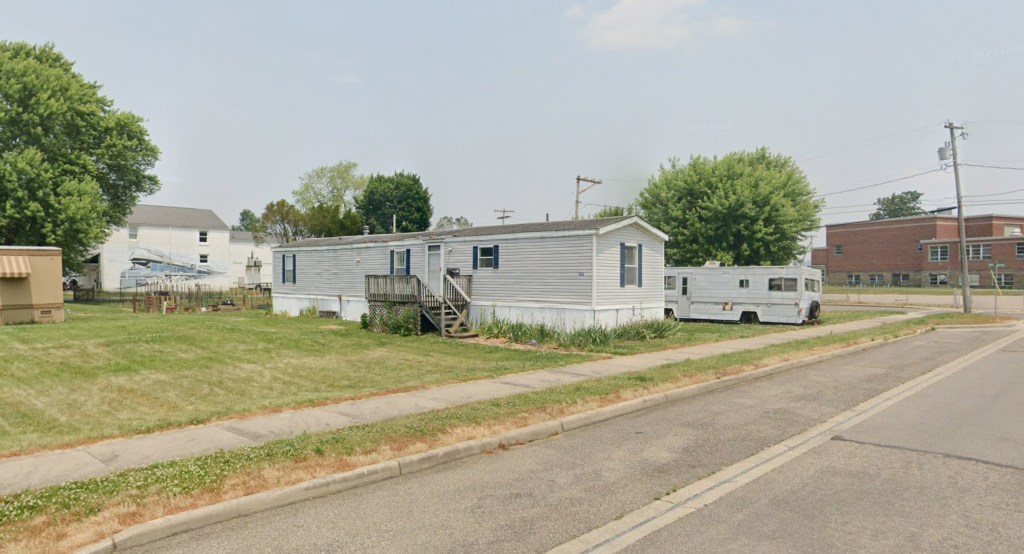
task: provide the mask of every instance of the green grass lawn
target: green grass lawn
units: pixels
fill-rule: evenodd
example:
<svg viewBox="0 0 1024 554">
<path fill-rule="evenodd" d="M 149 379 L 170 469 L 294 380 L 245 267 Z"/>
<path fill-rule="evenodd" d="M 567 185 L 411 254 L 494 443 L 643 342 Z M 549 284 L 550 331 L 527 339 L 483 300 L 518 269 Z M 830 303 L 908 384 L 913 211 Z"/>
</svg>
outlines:
<svg viewBox="0 0 1024 554">
<path fill-rule="evenodd" d="M 65 324 L 0 326 L 0 349 L 4 358 L 0 370 L 0 453 L 42 447 L 52 447 L 103 437 L 135 433 L 276 408 L 303 406 L 329 401 L 558 366 L 586 360 L 589 356 L 540 350 L 529 351 L 500 348 L 426 336 L 404 338 L 367 332 L 353 322 L 268 316 L 256 311 L 163 316 L 134 313 L 116 306 L 72 304 Z"/>
<path fill-rule="evenodd" d="M 353 322 L 269 316 L 257 311 L 167 315 L 133 314 L 130 310 L 108 305 L 69 304 L 70 316 L 65 324 L 0 327 L 0 348 L 4 362 L 0 368 L 0 453 L 64 446 L 107 437 L 139 433 L 275 409 L 290 408 L 583 362 L 593 356 L 540 349 L 511 349 L 457 341 L 434 336 L 400 337 L 366 332 Z M 664 339 L 614 342 L 590 352 L 609 354 L 629 354 L 786 331 L 791 326 L 708 323 L 679 323 L 679 332 Z M 827 312 L 822 316 L 828 324 L 883 315 L 889 312 Z"/>
</svg>

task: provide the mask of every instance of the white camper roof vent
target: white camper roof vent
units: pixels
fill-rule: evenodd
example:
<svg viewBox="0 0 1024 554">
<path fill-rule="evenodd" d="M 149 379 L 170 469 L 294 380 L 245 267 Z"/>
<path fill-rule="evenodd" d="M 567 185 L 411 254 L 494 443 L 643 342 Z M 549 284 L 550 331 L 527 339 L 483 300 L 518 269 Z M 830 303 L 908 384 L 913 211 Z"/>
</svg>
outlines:
<svg viewBox="0 0 1024 554">
<path fill-rule="evenodd" d="M 708 260 L 704 265 L 704 267 L 723 267 L 723 266 L 722 262 L 715 260 Z"/>
</svg>

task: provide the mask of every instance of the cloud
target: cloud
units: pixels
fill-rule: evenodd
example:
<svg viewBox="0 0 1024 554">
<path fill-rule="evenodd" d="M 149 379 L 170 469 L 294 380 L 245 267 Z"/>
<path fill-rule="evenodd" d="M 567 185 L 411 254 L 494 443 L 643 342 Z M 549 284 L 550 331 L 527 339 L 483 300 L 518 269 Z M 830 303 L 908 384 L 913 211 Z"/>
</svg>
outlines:
<svg viewBox="0 0 1024 554">
<path fill-rule="evenodd" d="M 751 27 L 750 21 L 731 15 L 717 15 L 709 17 L 696 17 L 695 10 L 704 6 L 705 0 L 619 0 L 608 9 L 591 14 L 582 4 L 576 4 L 565 11 L 567 19 L 585 19 L 580 37 L 589 48 L 604 50 L 657 49 L 670 49 L 702 39 L 713 38 L 736 38 Z"/>
<path fill-rule="evenodd" d="M 357 84 L 362 82 L 362 77 L 358 74 L 350 72 L 342 72 L 334 75 L 334 82 L 341 84 Z"/>
</svg>

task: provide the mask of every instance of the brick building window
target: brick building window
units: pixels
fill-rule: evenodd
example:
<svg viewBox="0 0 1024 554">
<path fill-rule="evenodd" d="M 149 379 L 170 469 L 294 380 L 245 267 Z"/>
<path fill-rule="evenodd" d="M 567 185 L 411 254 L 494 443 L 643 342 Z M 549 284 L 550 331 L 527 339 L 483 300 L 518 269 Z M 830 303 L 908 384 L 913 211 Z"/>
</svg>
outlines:
<svg viewBox="0 0 1024 554">
<path fill-rule="evenodd" d="M 1021 235 L 1022 229 L 1021 224 L 1004 224 L 1004 236 Z"/>
<path fill-rule="evenodd" d="M 861 274 L 847 274 L 847 286 L 861 286 Z"/>
<path fill-rule="evenodd" d="M 892 273 L 892 286 L 910 286 L 910 273 Z"/>
<path fill-rule="evenodd" d="M 915 251 L 919 253 L 923 251 L 923 245 L 921 241 L 917 241 L 916 244 Z"/>
<path fill-rule="evenodd" d="M 929 273 L 929 285 L 934 286 L 944 286 L 948 285 L 948 278 L 947 274 L 943 273 Z"/>
<path fill-rule="evenodd" d="M 1016 257 L 1019 259 L 1024 259 L 1024 243 L 1016 243 Z"/>
<path fill-rule="evenodd" d="M 967 256 L 968 260 L 991 260 L 991 244 L 969 244 L 967 247 Z"/>
<path fill-rule="evenodd" d="M 885 284 L 884 279 L 884 274 L 869 274 L 869 285 L 874 286 L 881 286 Z"/>
<path fill-rule="evenodd" d="M 949 260 L 949 245 L 934 245 L 929 247 L 929 261 L 934 262 L 945 261 Z"/>
<path fill-rule="evenodd" d="M 1003 274 L 996 274 L 996 282 L 1000 288 L 1014 288 L 1014 275 L 1011 273 L 1005 273 Z"/>
<path fill-rule="evenodd" d="M 842 255 L 843 253 L 843 245 L 834 245 L 834 254 L 837 255 Z"/>
</svg>

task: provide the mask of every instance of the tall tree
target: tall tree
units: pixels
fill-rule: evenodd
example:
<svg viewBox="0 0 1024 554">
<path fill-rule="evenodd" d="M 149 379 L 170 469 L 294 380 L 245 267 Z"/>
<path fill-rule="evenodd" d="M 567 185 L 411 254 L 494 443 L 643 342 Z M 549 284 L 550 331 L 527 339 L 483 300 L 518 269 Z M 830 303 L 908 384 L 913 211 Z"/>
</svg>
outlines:
<svg viewBox="0 0 1024 554">
<path fill-rule="evenodd" d="M 354 209 L 346 209 L 340 219 L 340 236 L 349 236 L 362 234 L 364 225 L 364 220 Z"/>
<path fill-rule="evenodd" d="M 246 208 L 241 211 L 239 215 L 239 224 L 231 226 L 233 231 L 247 231 L 255 233 L 259 231 L 260 219 L 252 210 Z"/>
<path fill-rule="evenodd" d="M 141 117 L 115 108 L 112 101 L 99 93 L 101 85 L 88 81 L 73 69 L 73 63 L 50 44 L 40 46 L 21 42 L 0 41 L 0 243 L 33 246 L 48 245 L 62 247 L 65 267 L 79 268 L 89 249 L 106 239 L 112 226 L 123 226 L 128 215 L 141 197 L 156 192 L 160 186 L 158 178 L 151 172 L 159 156 L 159 149 L 151 143 Z"/>
<path fill-rule="evenodd" d="M 782 265 L 792 263 L 805 253 L 806 237 L 820 225 L 819 213 L 824 201 L 815 198 L 814 191 L 803 173 L 791 158 L 769 152 L 765 147 L 751 152 L 733 152 L 720 158 L 694 157 L 685 165 L 673 157 L 666 168 L 663 164 L 641 193 L 638 202 L 646 220 L 667 233 L 671 237 L 666 246 L 666 262 L 671 265 L 701 265 L 708 260 L 717 260 L 736 265 Z"/>
<path fill-rule="evenodd" d="M 320 205 L 334 205 L 338 207 L 340 217 L 342 210 L 354 207 L 354 198 L 365 188 L 368 177 L 358 174 L 358 163 L 344 160 L 332 165 L 318 167 L 301 175 L 299 185 L 293 192 L 293 197 L 297 206 L 302 210 L 306 212 Z"/>
<path fill-rule="evenodd" d="M 923 193 L 916 191 L 906 191 L 899 193 L 895 193 L 888 196 L 876 199 L 874 204 L 877 208 L 874 212 L 869 215 L 869 219 L 873 220 L 912 216 L 925 214 L 926 212 L 921 206 L 921 200 Z"/>
<path fill-rule="evenodd" d="M 356 209 L 374 234 L 390 233 L 392 229 L 392 217 L 396 218 L 398 232 L 417 232 L 429 229 L 433 210 L 430 201 L 430 191 L 423 186 L 418 176 L 412 173 L 397 172 L 389 176 L 377 174 L 370 177 L 364 191 L 356 199 Z"/>
<path fill-rule="evenodd" d="M 331 204 L 319 204 L 304 212 L 305 229 L 308 236 L 313 237 L 332 237 L 341 235 L 341 217 L 338 206 Z"/>
<path fill-rule="evenodd" d="M 455 217 L 449 216 L 443 216 L 438 220 L 433 229 L 436 230 L 449 230 L 471 228 L 473 225 L 468 219 L 462 216 Z"/>
<path fill-rule="evenodd" d="M 282 244 L 292 242 L 305 236 L 305 219 L 303 214 L 300 210 L 285 199 L 281 199 L 267 204 L 261 217 L 261 236 L 257 237 L 257 242 L 274 242 Z"/>
</svg>

